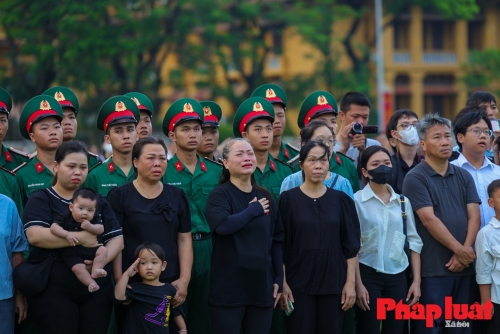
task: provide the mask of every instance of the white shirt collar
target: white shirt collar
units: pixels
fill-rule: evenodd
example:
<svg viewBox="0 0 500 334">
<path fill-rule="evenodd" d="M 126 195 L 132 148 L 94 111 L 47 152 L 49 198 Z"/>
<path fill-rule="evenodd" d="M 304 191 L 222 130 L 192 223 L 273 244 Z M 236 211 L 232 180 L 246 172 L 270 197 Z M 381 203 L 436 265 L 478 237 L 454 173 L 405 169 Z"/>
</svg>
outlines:
<svg viewBox="0 0 500 334">
<path fill-rule="evenodd" d="M 361 201 L 364 202 L 372 198 L 372 197 L 377 198 L 379 201 L 380 199 L 373 191 L 370 185 L 370 183 L 368 183 L 361 191 Z M 398 200 L 398 195 L 397 195 L 389 184 L 385 184 L 389 189 L 391 193 L 391 196 L 389 202 L 391 202 L 395 200 Z"/>
<path fill-rule="evenodd" d="M 463 165 L 467 163 L 468 164 L 472 167 L 474 168 L 476 167 L 473 167 L 462 153 L 461 152 L 459 156 L 456 160 L 459 167 L 463 167 Z M 483 165 L 478 169 L 481 169 L 487 167 L 487 166 L 491 168 L 495 166 L 485 155 L 484 158 Z"/>
<path fill-rule="evenodd" d="M 496 217 L 492 217 L 489 223 L 492 227 L 496 228 L 500 228 L 500 222 Z"/>
</svg>

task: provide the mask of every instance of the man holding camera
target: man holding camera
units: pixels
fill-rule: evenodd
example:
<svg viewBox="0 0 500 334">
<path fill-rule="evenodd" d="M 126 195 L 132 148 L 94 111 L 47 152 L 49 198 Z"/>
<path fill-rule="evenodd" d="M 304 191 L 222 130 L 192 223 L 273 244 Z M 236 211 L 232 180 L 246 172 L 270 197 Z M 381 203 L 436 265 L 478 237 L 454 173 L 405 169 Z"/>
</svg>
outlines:
<svg viewBox="0 0 500 334">
<path fill-rule="evenodd" d="M 342 122 L 338 133 L 336 137 L 337 141 L 335 147 L 335 151 L 344 154 L 353 160 L 357 167 L 359 158 L 365 148 L 375 145 L 380 145 L 379 141 L 364 137 L 366 133 L 378 133 L 378 126 L 369 126 L 368 124 L 371 105 L 369 100 L 364 94 L 357 92 L 348 92 L 342 97 L 340 105 L 340 110 L 338 116 Z"/>
</svg>

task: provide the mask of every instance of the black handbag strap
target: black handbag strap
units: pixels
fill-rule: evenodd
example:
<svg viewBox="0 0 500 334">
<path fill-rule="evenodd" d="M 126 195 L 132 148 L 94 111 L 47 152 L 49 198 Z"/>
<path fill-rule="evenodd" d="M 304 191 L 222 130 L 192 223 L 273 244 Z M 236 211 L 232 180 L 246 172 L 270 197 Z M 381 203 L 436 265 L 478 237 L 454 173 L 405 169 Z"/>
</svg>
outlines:
<svg viewBox="0 0 500 334">
<path fill-rule="evenodd" d="M 400 194 L 400 202 L 402 215 L 403 225 L 403 232 L 405 236 L 406 238 L 407 236 L 407 218 L 405 200 L 405 196 L 402 194 Z"/>
<path fill-rule="evenodd" d="M 331 189 L 333 189 L 339 177 L 339 175 L 337 174 L 334 179 L 331 185 L 330 186 Z"/>
</svg>

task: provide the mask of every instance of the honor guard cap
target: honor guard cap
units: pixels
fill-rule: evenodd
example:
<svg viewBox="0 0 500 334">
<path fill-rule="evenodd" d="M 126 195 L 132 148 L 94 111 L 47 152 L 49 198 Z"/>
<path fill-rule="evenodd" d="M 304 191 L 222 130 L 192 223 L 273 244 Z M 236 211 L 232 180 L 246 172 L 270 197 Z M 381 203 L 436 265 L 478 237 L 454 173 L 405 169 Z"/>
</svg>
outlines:
<svg viewBox="0 0 500 334">
<path fill-rule="evenodd" d="M 311 120 L 319 115 L 327 113 L 333 113 L 336 115 L 338 114 L 337 103 L 333 95 L 325 91 L 316 91 L 307 96 L 303 102 L 300 109 L 298 119 L 298 125 L 301 129 L 305 127 Z"/>
<path fill-rule="evenodd" d="M 145 95 L 141 93 L 137 92 L 131 92 L 124 95 L 128 97 L 134 101 L 138 107 L 140 111 L 144 111 L 148 113 L 151 118 L 154 114 L 154 110 L 153 105 L 150 99 Z"/>
<path fill-rule="evenodd" d="M 272 103 L 277 103 L 282 105 L 285 110 L 287 103 L 287 98 L 285 93 L 283 89 L 279 86 L 274 84 L 264 84 L 256 89 L 252 94 L 251 97 L 261 97 Z"/>
<path fill-rule="evenodd" d="M 260 97 L 251 97 L 243 102 L 237 110 L 233 120 L 233 132 L 235 137 L 242 137 L 242 132 L 245 131 L 248 124 L 257 119 L 262 119 L 260 118 L 269 119 L 273 124 L 275 115 L 273 105 L 265 99 Z"/>
<path fill-rule="evenodd" d="M 51 96 L 47 95 L 40 95 L 34 97 L 28 101 L 22 109 L 19 121 L 19 127 L 21 135 L 25 138 L 30 139 L 29 133 L 32 132 L 32 126 L 37 122 L 45 118 L 51 117 L 55 117 L 61 123 L 63 116 L 63 112 L 61 107 L 57 100 Z"/>
<path fill-rule="evenodd" d="M 8 116 L 12 107 L 12 99 L 10 95 L 5 89 L 1 88 L 0 89 L 0 112 L 5 113 L 6 113 Z"/>
<path fill-rule="evenodd" d="M 79 111 L 79 103 L 78 99 L 72 90 L 66 87 L 58 86 L 49 89 L 44 92 L 43 95 L 49 95 L 53 97 L 58 101 L 62 108 L 70 108 L 75 112 L 75 116 L 77 116 Z"/>
<path fill-rule="evenodd" d="M 168 109 L 164 117 L 162 127 L 164 134 L 168 136 L 168 133 L 174 130 L 175 126 L 183 122 L 191 120 L 197 120 L 201 125 L 204 121 L 204 113 L 203 108 L 199 102 L 191 98 L 183 98 L 174 102 Z"/>
<path fill-rule="evenodd" d="M 128 97 L 121 95 L 115 96 L 107 100 L 101 107 L 98 114 L 97 121 L 97 128 L 106 132 L 109 127 L 113 125 L 124 123 L 137 123 L 137 120 L 140 119 L 140 113 L 139 109 L 134 101 Z"/>
<path fill-rule="evenodd" d="M 201 127 L 219 127 L 219 123 L 222 116 L 222 111 L 220 106 L 216 102 L 210 101 L 201 101 L 200 103 L 203 108 L 204 116 L 204 122 Z"/>
</svg>

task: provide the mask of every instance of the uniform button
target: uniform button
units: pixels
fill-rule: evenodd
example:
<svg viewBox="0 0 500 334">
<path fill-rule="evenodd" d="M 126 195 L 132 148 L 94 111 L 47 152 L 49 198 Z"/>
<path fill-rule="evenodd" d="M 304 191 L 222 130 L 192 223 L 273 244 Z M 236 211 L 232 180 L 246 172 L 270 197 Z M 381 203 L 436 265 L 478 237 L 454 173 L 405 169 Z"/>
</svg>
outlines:
<svg viewBox="0 0 500 334">
<path fill-rule="evenodd" d="M 316 199 L 313 200 L 316 201 Z"/>
</svg>

